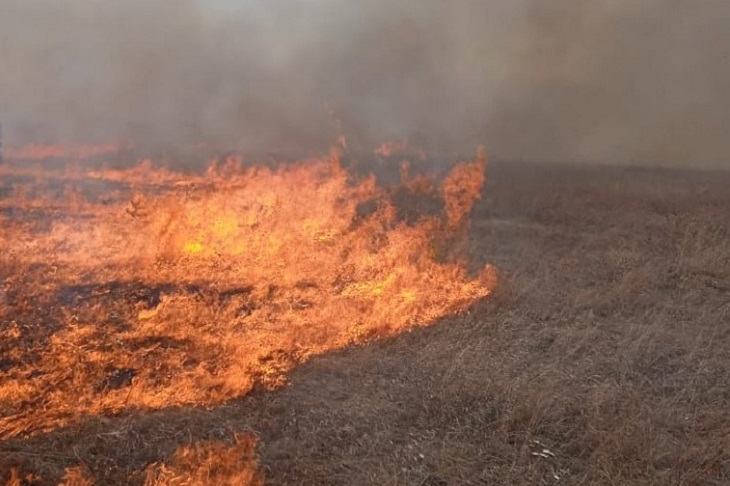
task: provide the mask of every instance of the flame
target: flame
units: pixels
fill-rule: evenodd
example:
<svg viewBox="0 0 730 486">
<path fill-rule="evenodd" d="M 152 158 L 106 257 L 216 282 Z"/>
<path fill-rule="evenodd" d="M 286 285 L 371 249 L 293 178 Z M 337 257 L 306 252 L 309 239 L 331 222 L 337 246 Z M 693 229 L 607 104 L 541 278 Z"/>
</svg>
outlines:
<svg viewBox="0 0 730 486">
<path fill-rule="evenodd" d="M 203 244 L 198 241 L 190 241 L 185 243 L 183 248 L 186 253 L 191 254 L 197 254 L 202 252 L 203 250 Z"/>
<path fill-rule="evenodd" d="M 102 155 L 117 153 L 130 148 L 128 145 L 120 145 L 112 143 L 96 144 L 98 145 L 84 144 L 73 145 L 35 144 L 31 144 L 20 147 L 9 147 L 3 150 L 3 155 L 9 159 L 35 161 L 50 159 L 64 159 L 83 160 Z"/>
<path fill-rule="evenodd" d="M 146 467 L 146 475 L 145 486 L 171 486 L 183 484 L 201 485 L 206 484 L 246 486 L 264 485 L 264 482 L 255 455 L 255 438 L 251 437 L 236 438 L 236 442 L 232 447 L 221 443 L 213 442 L 180 447 L 175 453 L 169 465 L 163 464 L 152 464 Z"/>
<path fill-rule="evenodd" d="M 193 175 L 152 168 L 151 161 L 125 171 L 96 170 L 82 173 L 87 185 L 102 180 L 124 183 L 126 188 L 101 199 L 66 191 L 55 197 L 20 191 L 0 202 L 0 214 L 6 213 L 0 261 L 8 287 L 0 297 L 0 321 L 11 323 L 0 331 L 0 349 L 14 364 L 0 382 L 0 437 L 5 438 L 67 424 L 87 414 L 110 414 L 131 408 L 154 409 L 184 405 L 212 405 L 246 394 L 256 384 L 275 388 L 285 382 L 288 370 L 315 355 L 434 323 L 442 317 L 463 311 L 476 301 L 489 295 L 496 281 L 491 265 L 471 277 L 453 252 L 462 249 L 469 213 L 482 190 L 486 160 L 483 151 L 472 161 L 457 165 L 441 183 L 410 180 L 397 189 L 379 187 L 374 177 L 356 180 L 342 168 L 337 150 L 330 155 L 276 168 L 243 165 L 241 160 L 212 165 L 204 174 Z M 441 200 L 442 213 L 403 217 L 404 203 L 393 197 L 399 190 L 415 201 L 424 197 Z M 32 219 L 39 211 L 48 218 Z"/>
</svg>

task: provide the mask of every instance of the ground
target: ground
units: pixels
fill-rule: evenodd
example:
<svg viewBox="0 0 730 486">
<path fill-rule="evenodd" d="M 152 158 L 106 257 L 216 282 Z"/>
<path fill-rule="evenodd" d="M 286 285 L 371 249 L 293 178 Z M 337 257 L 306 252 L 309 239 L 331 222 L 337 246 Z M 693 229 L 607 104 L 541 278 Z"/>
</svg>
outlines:
<svg viewBox="0 0 730 486">
<path fill-rule="evenodd" d="M 500 274 L 494 293 L 470 306 L 467 313 L 444 317 L 425 328 L 316 356 L 288 372 L 288 384 L 270 389 L 258 386 L 246 395 L 215 406 L 183 406 L 89 417 L 49 431 L 17 436 L 0 443 L 0 478 L 7 480 L 17 470 L 17 485 L 26 478 L 45 484 L 82 484 L 86 476 L 98 484 L 140 484 L 185 472 L 186 462 L 211 463 L 203 477 L 193 470 L 189 484 L 265 480 L 267 484 L 562 484 L 730 484 L 730 190 L 730 173 L 587 167 L 494 162 L 489 165 L 483 196 L 473 210 L 469 238 L 469 265 L 475 270 L 494 263 Z"/>
</svg>

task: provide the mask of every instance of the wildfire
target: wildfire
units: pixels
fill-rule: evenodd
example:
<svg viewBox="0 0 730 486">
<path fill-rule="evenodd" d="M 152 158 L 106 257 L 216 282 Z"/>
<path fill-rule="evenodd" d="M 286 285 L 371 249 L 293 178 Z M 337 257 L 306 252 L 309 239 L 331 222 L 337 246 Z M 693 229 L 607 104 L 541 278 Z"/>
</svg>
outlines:
<svg viewBox="0 0 730 486">
<path fill-rule="evenodd" d="M 96 145 L 82 144 L 69 146 L 65 145 L 41 144 L 31 144 L 20 147 L 9 147 L 3 150 L 3 155 L 9 159 L 19 160 L 38 161 L 48 159 L 62 159 L 83 160 L 102 155 L 107 155 L 119 152 L 130 147 L 109 143 Z"/>
<path fill-rule="evenodd" d="M 456 166 L 442 182 L 423 180 L 393 188 L 379 187 L 374 176 L 357 181 L 343 169 L 337 151 L 329 156 L 274 168 L 236 164 L 214 165 L 204 174 L 192 175 L 152 169 L 149 163 L 126 171 L 85 172 L 86 184 L 127 184 L 103 196 L 74 187 L 72 199 L 67 190 L 48 193 L 18 192 L 0 202 L 0 218 L 4 217 L 0 309 L 0 354 L 4 357 L 0 372 L 0 438 L 52 428 L 90 414 L 110 414 L 130 409 L 155 409 L 190 404 L 212 405 L 246 394 L 256 383 L 273 388 L 284 383 L 289 369 L 317 354 L 430 324 L 447 315 L 459 312 L 490 293 L 496 280 L 490 266 L 471 278 L 459 260 L 469 214 L 483 187 L 486 158 L 482 152 L 472 161 Z M 408 205 L 422 198 L 440 201 L 440 212 L 408 216 Z"/>
</svg>

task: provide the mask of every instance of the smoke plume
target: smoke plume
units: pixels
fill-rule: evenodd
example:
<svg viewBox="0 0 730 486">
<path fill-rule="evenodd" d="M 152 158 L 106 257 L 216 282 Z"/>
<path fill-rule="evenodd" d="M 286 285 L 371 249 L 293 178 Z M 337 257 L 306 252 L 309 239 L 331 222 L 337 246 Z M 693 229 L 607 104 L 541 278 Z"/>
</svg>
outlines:
<svg viewBox="0 0 730 486">
<path fill-rule="evenodd" d="M 681 1 L 677 0 L 608 0 L 603 2 L 518 0 L 468 1 L 415 0 L 354 2 L 342 0 L 168 0 L 115 2 L 107 0 L 3 0 L 0 4 L 0 117 L 7 143 L 132 141 L 136 144 L 157 147 L 194 145 L 201 142 L 223 149 L 301 151 L 321 150 L 342 134 L 355 149 L 370 150 L 383 141 L 403 138 L 437 152 L 470 151 L 484 142 L 493 158 L 639 164 L 683 165 L 730 168 L 730 138 L 723 132 L 730 119 L 730 4 L 724 0 Z"/>
</svg>

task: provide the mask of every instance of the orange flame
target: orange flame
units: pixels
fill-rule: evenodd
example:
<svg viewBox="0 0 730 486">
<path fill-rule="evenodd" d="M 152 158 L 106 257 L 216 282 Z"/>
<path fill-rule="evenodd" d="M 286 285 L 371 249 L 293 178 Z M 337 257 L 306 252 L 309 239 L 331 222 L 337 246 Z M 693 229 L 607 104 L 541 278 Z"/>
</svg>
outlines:
<svg viewBox="0 0 730 486">
<path fill-rule="evenodd" d="M 37 161 L 49 159 L 64 159 L 83 160 L 102 155 L 117 153 L 130 147 L 109 143 L 96 145 L 84 144 L 75 145 L 31 144 L 20 147 L 9 147 L 4 149 L 3 153 L 6 158 L 13 160 L 18 160 Z"/>
<path fill-rule="evenodd" d="M 115 413 L 131 407 L 153 409 L 190 404 L 212 405 L 245 394 L 256 384 L 279 386 L 290 369 L 311 356 L 433 323 L 447 315 L 463 311 L 475 301 L 489 295 L 495 283 L 494 269 L 487 265 L 479 275 L 470 277 L 452 250 L 461 247 L 470 212 L 482 189 L 487 158 L 482 153 L 473 161 L 456 166 L 441 183 L 405 184 L 405 201 L 395 200 L 391 190 L 377 186 L 374 176 L 356 181 L 342 167 L 336 150 L 328 157 L 275 168 L 243 166 L 240 160 L 214 166 L 199 176 L 152 169 L 149 162 L 131 170 L 86 172 L 87 185 L 98 179 L 113 180 L 128 187 L 101 200 L 73 191 L 54 197 L 44 194 L 36 198 L 21 192 L 0 202 L 0 216 L 6 208 L 0 262 L 13 284 L 0 309 L 0 321 L 11 323 L 0 331 L 0 349 L 14 365 L 0 384 L 0 437 L 5 438 L 70 422 L 85 414 Z M 441 200 L 441 214 L 420 214 L 415 219 L 403 216 L 409 201 L 425 197 Z M 42 230 L 26 215 L 49 214 Z M 35 329 L 29 323 L 55 321 L 56 325 Z M 25 345 L 30 336 L 42 347 L 34 350 Z"/>
</svg>

